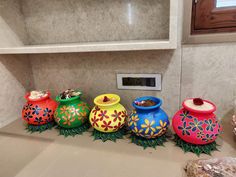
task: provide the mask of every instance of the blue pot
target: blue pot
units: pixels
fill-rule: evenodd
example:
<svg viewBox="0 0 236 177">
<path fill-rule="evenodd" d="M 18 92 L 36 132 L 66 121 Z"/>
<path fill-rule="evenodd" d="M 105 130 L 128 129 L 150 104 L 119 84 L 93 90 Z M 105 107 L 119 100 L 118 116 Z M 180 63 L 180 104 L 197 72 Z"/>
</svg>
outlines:
<svg viewBox="0 0 236 177">
<path fill-rule="evenodd" d="M 162 100 L 158 98 L 150 96 L 144 96 L 146 97 L 141 97 L 136 99 L 132 104 L 135 109 L 130 116 L 128 120 L 128 125 L 130 129 L 136 136 L 140 136 L 148 139 L 155 138 L 162 135 L 166 133 L 169 122 L 167 114 L 159 107 L 162 105 Z M 136 100 L 138 102 L 140 102 L 144 100 L 151 100 L 153 101 L 157 104 L 153 106 L 145 107 L 139 106 L 135 104 Z"/>
</svg>

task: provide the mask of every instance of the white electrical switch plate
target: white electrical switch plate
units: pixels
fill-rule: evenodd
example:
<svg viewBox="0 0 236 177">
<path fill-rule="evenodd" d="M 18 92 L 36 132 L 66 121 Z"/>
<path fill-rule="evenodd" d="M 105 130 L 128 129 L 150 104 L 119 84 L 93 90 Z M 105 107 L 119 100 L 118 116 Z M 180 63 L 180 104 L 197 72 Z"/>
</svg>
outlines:
<svg viewBox="0 0 236 177">
<path fill-rule="evenodd" d="M 161 79 L 161 74 L 117 74 L 117 85 L 118 89 L 123 89 L 140 90 L 156 90 L 160 91 L 161 89 L 161 83 L 162 77 Z"/>
</svg>

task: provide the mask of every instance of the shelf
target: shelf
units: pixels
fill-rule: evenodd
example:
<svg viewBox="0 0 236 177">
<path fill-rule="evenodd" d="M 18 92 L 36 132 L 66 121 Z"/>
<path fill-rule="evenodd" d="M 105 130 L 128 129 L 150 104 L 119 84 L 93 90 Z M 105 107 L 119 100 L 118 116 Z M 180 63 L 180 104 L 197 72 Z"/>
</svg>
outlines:
<svg viewBox="0 0 236 177">
<path fill-rule="evenodd" d="M 173 44 L 171 44 L 168 40 L 158 41 L 154 40 L 150 40 L 148 41 L 131 41 L 109 42 L 99 42 L 83 43 L 67 44 L 63 44 L 41 45 L 30 45 L 26 46 L 18 47 L 0 48 L 0 54 L 24 54 L 43 53 L 62 53 L 83 52 L 88 52 L 109 51 L 124 51 L 143 50 L 170 49 L 174 49 L 177 47 Z"/>
<path fill-rule="evenodd" d="M 86 132 L 82 135 L 64 138 L 63 136 L 58 136 L 58 131 L 55 129 L 49 130 L 42 133 L 36 133 L 30 134 L 25 130 L 21 119 L 19 119 L 0 129 L 0 139 L 1 149 L 0 153 L 1 159 L 1 167 L 0 176 L 8 177 L 12 176 L 23 177 L 38 177 L 43 176 L 47 177 L 51 176 L 64 177 L 68 173 L 70 177 L 85 176 L 90 177 L 94 176 L 99 177 L 117 176 L 134 177 L 144 177 L 142 176 L 154 177 L 158 176 L 165 177 L 183 176 L 184 172 L 184 167 L 188 160 L 199 159 L 194 153 L 185 153 L 171 141 L 165 143 L 165 146 L 159 146 L 155 148 L 150 148 L 144 149 L 134 144 L 130 143 L 130 139 L 126 138 L 119 140 L 115 143 L 110 141 L 104 143 L 98 140 L 94 142 L 91 132 Z M 214 151 L 211 156 L 202 154 L 199 158 L 204 158 L 228 156 L 235 157 L 236 153 L 234 148 L 235 144 L 229 135 L 228 138 L 219 137 L 216 143 L 220 144 L 219 151 Z M 231 139 L 227 141 L 224 139 Z M 69 173 L 65 170 L 69 170 Z"/>
<path fill-rule="evenodd" d="M 96 14 L 102 17 L 97 17 L 101 30 L 95 28 L 89 29 L 91 26 L 83 21 L 76 22 L 73 30 L 71 23 L 66 23 L 64 19 L 69 19 L 71 20 L 79 18 L 79 12 L 75 11 L 71 11 L 58 2 L 55 1 L 60 9 L 55 9 L 54 3 L 46 4 L 40 1 L 34 5 L 33 1 L 21 3 L 19 1 L 18 6 L 10 4 L 6 1 L 0 8 L 0 54 L 29 54 L 52 53 L 92 52 L 119 51 L 152 50 L 176 49 L 177 45 L 177 37 L 178 1 L 174 0 L 170 0 L 170 4 L 165 1 L 156 1 L 154 0 L 149 3 L 131 1 L 131 3 L 140 3 L 138 4 L 133 4 L 132 7 L 134 12 L 129 11 L 129 3 L 121 1 L 118 7 L 109 13 L 105 12 L 101 13 L 100 9 L 106 9 L 101 5 L 105 5 L 112 9 L 114 4 L 105 4 L 93 4 L 89 6 L 82 6 L 85 8 L 83 13 L 89 13 L 91 9 L 99 5 L 99 9 L 90 16 L 88 20 L 94 21 L 94 17 L 96 20 Z M 110 31 L 111 26 L 107 28 L 101 27 L 104 22 L 106 26 L 108 25 L 106 20 L 110 20 L 111 15 L 118 15 L 114 22 L 114 27 L 117 27 L 118 33 L 114 29 Z M 158 16 L 161 14 L 167 9 L 167 5 L 169 10 L 168 15 L 161 18 Z M 130 15 L 134 17 L 134 24 L 127 24 L 127 19 L 131 18 Z M 62 24 L 56 17 L 59 15 L 63 15 Z M 47 20 L 46 26 L 42 27 L 46 31 L 42 31 L 41 27 L 45 20 Z M 162 29 L 162 24 L 166 24 L 166 22 L 169 29 Z M 80 7 L 81 3 L 85 3 L 82 1 L 78 1 L 76 8 Z M 145 14 L 143 9 L 150 9 L 149 13 Z M 69 27 L 62 28 L 62 26 L 65 22 Z M 80 31 L 86 29 L 93 30 L 88 32 Z M 12 10 L 15 10 L 14 15 L 8 12 Z M 42 6 L 44 8 L 39 11 L 36 9 Z M 83 40 L 94 41 L 96 42 L 82 42 Z M 67 0 L 62 1 L 68 5 L 69 1 Z M 27 40 L 31 34 L 33 37 L 31 35 L 31 42 Z M 52 18 L 54 23 L 49 23 Z M 134 40 L 131 38 L 138 39 L 144 39 L 142 40 Z M 165 18 L 164 22 L 160 19 Z M 102 36 L 100 38 L 99 36 L 101 32 Z M 73 36 L 76 38 L 73 42 Z M 159 9 L 158 13 L 154 12 Z M 80 24 L 86 25 L 81 27 Z M 80 39 L 77 34 L 81 35 Z M 21 12 L 20 8 L 24 8 Z M 119 36 L 118 40 L 112 38 L 117 38 Z M 124 31 L 121 27 L 124 26 Z M 165 7 L 163 10 L 163 3 Z M 152 25 L 157 25 L 157 29 L 156 27 Z M 47 40 L 49 37 L 51 41 Z M 10 7 L 12 9 L 6 9 Z M 44 17 L 41 16 L 43 13 Z"/>
</svg>

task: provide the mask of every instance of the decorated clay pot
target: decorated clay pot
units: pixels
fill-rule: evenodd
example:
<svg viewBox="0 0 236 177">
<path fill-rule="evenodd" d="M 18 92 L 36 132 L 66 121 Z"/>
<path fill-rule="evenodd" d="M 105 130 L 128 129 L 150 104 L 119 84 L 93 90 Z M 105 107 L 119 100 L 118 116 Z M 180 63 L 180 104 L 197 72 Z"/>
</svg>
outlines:
<svg viewBox="0 0 236 177">
<path fill-rule="evenodd" d="M 221 130 L 221 128 L 214 113 L 216 109 L 216 107 L 212 102 L 198 98 L 192 99 L 194 98 L 190 98 L 185 100 L 182 104 L 183 108 L 178 111 L 174 116 L 172 122 L 173 128 L 175 132 L 178 136 L 180 138 L 186 142 L 197 145 L 203 145 L 211 143 L 215 141 L 217 137 Z"/>
<path fill-rule="evenodd" d="M 162 101 L 161 99 L 155 97 L 149 96 L 144 96 L 146 97 L 141 97 L 136 99 L 132 104 L 135 109 L 131 114 L 128 120 L 128 126 L 131 131 L 137 136 L 142 137 L 148 139 L 156 138 L 166 133 L 169 122 L 167 114 L 161 109 Z M 147 101 L 147 100 L 152 102 L 155 104 L 148 106 L 141 106 L 137 104 L 142 102 Z"/>
<path fill-rule="evenodd" d="M 54 112 L 57 106 L 57 103 L 53 100 L 50 97 L 50 92 L 46 92 L 44 96 L 39 98 L 33 99 L 30 97 L 30 93 L 27 93 L 25 96 L 27 102 L 24 106 L 22 112 L 22 118 L 30 125 L 43 125 L 54 121 Z"/>
<path fill-rule="evenodd" d="M 56 101 L 60 103 L 59 104 L 56 110 L 54 115 L 56 123 L 61 127 L 67 129 L 79 127 L 89 120 L 88 119 L 88 118 L 90 110 L 89 105 L 80 99 L 80 97 L 81 95 L 76 96 L 66 99 L 62 99 L 60 94 L 56 97 Z"/>
<path fill-rule="evenodd" d="M 92 110 L 90 114 L 90 122 L 92 126 L 93 127 L 97 130 L 101 132 L 109 133 L 110 132 L 115 132 L 122 128 L 124 126 L 127 115 L 126 109 L 118 102 L 120 102 L 120 98 L 118 95 L 114 94 L 102 94 L 104 95 L 97 96 L 94 100 L 95 105 L 96 105 Z"/>
</svg>

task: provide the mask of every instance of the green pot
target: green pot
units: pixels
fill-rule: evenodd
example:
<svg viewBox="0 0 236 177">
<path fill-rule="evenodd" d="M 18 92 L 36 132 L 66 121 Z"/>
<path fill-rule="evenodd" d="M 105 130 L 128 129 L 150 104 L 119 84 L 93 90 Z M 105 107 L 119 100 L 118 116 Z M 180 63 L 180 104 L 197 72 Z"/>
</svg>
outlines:
<svg viewBox="0 0 236 177">
<path fill-rule="evenodd" d="M 76 96 L 68 99 L 61 99 L 59 94 L 56 98 L 56 101 L 59 102 L 59 105 L 56 110 L 54 116 L 56 122 L 60 127 L 67 128 L 75 128 L 80 126 L 87 122 L 90 111 L 89 105 L 80 99 L 80 96 Z"/>
</svg>

